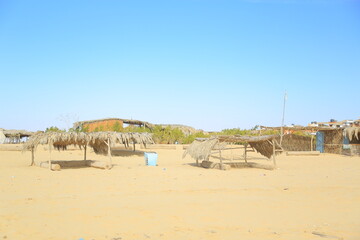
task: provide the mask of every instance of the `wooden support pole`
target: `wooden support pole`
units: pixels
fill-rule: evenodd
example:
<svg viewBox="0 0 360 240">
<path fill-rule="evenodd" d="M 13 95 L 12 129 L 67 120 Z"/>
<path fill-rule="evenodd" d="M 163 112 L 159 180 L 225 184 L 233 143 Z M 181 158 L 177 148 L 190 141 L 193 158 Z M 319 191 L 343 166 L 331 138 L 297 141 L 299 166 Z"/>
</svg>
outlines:
<svg viewBox="0 0 360 240">
<path fill-rule="evenodd" d="M 245 161 L 247 164 L 247 151 L 248 153 L 247 148 L 247 143 L 245 143 L 245 148 L 244 152 L 245 156 Z"/>
<path fill-rule="evenodd" d="M 247 145 L 249 144 L 245 143 L 244 146 L 244 157 L 246 164 L 247 162 Z"/>
<path fill-rule="evenodd" d="M 86 162 L 87 155 L 86 157 L 87 151 L 87 145 L 85 145 L 84 148 L 84 159 Z"/>
<path fill-rule="evenodd" d="M 275 155 L 276 155 L 275 152 L 276 154 L 275 142 L 273 138 L 272 142 L 273 148 L 273 159 L 274 169 L 277 167 Z"/>
<path fill-rule="evenodd" d="M 136 148 L 135 150 L 135 142 L 133 142 L 133 150 L 135 153 Z"/>
<path fill-rule="evenodd" d="M 112 168 L 112 161 L 111 148 L 110 139 L 109 137 L 107 143 L 108 147 L 108 151 L 109 161 L 109 166 L 110 168 L 108 169 Z"/>
<path fill-rule="evenodd" d="M 49 157 L 48 166 L 49 170 L 52 170 L 52 166 L 50 165 L 52 165 L 51 158 L 51 146 L 50 141 L 48 147 L 49 145 Z"/>
<path fill-rule="evenodd" d="M 314 135 L 311 135 L 311 151 L 313 151 L 313 141 Z"/>
<path fill-rule="evenodd" d="M 34 156 L 34 147 L 32 147 L 31 150 L 31 165 L 29 166 L 34 166 L 35 165 Z"/>
</svg>

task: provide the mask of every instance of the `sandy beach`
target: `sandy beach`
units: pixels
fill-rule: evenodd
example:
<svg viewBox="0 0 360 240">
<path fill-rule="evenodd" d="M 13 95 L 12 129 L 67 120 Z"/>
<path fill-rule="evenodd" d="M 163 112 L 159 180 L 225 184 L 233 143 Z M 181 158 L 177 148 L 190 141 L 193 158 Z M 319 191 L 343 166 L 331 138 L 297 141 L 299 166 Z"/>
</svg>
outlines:
<svg viewBox="0 0 360 240">
<path fill-rule="evenodd" d="M 306 240 L 337 239 L 360 239 L 360 157 L 351 157 L 332 154 L 322 154 L 318 156 L 287 156 L 283 154 L 277 157 L 278 169 L 273 171 L 251 168 L 226 170 L 206 169 L 194 166 L 194 160 L 189 157 L 182 159 L 183 150 L 150 149 L 158 153 L 158 166 L 154 167 L 145 165 L 143 154 L 113 157 L 114 168 L 110 170 L 103 170 L 92 168 L 64 169 L 55 171 L 29 165 L 31 160 L 30 152 L 22 153 L 18 151 L 0 151 L 0 239 L 89 240 L 114 240 L 169 239 L 174 240 L 195 239 L 227 240 L 240 239 L 302 239 Z M 84 154 L 81 150 L 52 151 L 51 160 L 81 160 Z M 35 155 L 36 161 L 45 161 L 49 159 L 49 152 L 41 145 Z M 106 161 L 106 156 L 97 155 L 90 151 L 88 155 L 89 159 Z M 249 156 L 266 164 L 272 164 L 256 153 Z M 241 156 L 241 151 L 234 151 L 235 156 Z"/>
</svg>

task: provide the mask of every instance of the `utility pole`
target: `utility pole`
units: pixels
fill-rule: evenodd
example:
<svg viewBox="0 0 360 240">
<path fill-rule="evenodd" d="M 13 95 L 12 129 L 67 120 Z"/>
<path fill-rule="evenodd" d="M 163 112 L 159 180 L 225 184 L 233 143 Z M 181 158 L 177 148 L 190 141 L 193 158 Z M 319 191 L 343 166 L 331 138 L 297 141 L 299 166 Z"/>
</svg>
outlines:
<svg viewBox="0 0 360 240">
<path fill-rule="evenodd" d="M 281 129 L 280 142 L 280 146 L 282 146 L 282 142 L 284 133 L 284 128 L 283 130 L 284 125 L 285 109 L 287 97 L 287 93 L 286 90 L 284 96 L 283 111 L 282 118 Z"/>
</svg>

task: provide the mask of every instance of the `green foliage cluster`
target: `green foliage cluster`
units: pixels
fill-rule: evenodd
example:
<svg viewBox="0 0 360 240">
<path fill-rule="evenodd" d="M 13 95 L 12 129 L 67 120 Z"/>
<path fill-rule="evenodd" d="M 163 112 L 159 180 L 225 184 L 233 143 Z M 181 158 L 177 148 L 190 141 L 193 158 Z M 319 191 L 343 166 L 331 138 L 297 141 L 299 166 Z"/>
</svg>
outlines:
<svg viewBox="0 0 360 240">
<path fill-rule="evenodd" d="M 60 129 L 59 128 L 55 126 L 50 126 L 52 127 L 46 128 L 45 132 L 66 132 L 66 130 Z"/>
<path fill-rule="evenodd" d="M 279 135 L 280 133 L 280 131 L 278 130 L 273 130 L 269 129 L 267 130 L 263 130 L 262 129 L 261 134 L 256 134 L 259 135 Z"/>
<path fill-rule="evenodd" d="M 112 130 L 115 132 L 121 132 L 122 128 L 123 129 L 120 123 L 118 122 L 114 122 L 116 123 L 112 126 Z"/>
<path fill-rule="evenodd" d="M 95 132 L 103 132 L 104 131 L 104 127 L 105 126 L 101 125 L 100 126 L 95 128 L 94 131 Z"/>
<path fill-rule="evenodd" d="M 79 128 L 78 132 L 89 132 L 89 127 L 85 127 L 80 129 Z"/>
<path fill-rule="evenodd" d="M 252 131 L 250 130 L 245 130 L 245 129 L 243 130 L 239 128 L 234 128 L 230 129 L 224 129 L 220 132 L 217 133 L 217 135 L 253 135 Z"/>
<path fill-rule="evenodd" d="M 155 126 L 153 129 L 153 137 L 154 141 L 158 143 L 171 144 L 176 142 L 180 142 L 181 143 L 184 136 L 183 132 L 179 129 L 175 128 L 176 129 L 173 129 L 169 126 L 165 128 L 163 128 L 160 126 Z"/>
<path fill-rule="evenodd" d="M 183 144 L 189 144 L 193 142 L 197 138 L 208 138 L 214 135 L 248 135 L 252 136 L 265 135 L 279 134 L 279 131 L 275 130 L 265 130 L 261 131 L 253 129 L 250 130 L 237 128 L 225 129 L 219 132 L 213 132 L 210 134 L 202 132 L 198 132 L 193 134 L 187 135 L 184 134 L 181 129 L 177 128 L 172 128 L 169 126 L 165 128 L 161 126 L 157 125 L 152 129 L 141 127 L 131 125 L 123 128 L 120 123 L 116 123 L 111 126 L 106 126 L 106 129 L 110 129 L 110 131 L 121 132 L 135 132 L 142 133 L 147 132 L 153 134 L 153 138 L 156 143 L 165 144 L 172 144 L 176 143 Z M 47 128 L 46 132 L 52 131 L 55 132 L 64 132 L 66 131 L 53 126 L 54 127 Z M 75 130 L 71 128 L 69 132 L 73 131 L 82 132 L 87 132 L 90 130 L 86 128 Z M 104 126 L 100 126 L 96 128 L 95 127 L 94 132 L 99 132 L 104 131 L 105 127 Z"/>
<path fill-rule="evenodd" d="M 193 134 L 187 135 L 185 135 L 181 129 L 177 128 L 172 128 L 169 126 L 165 128 L 163 128 L 160 126 L 155 126 L 152 131 L 154 140 L 157 143 L 172 144 L 176 143 L 183 144 L 189 144 L 193 142 L 196 138 L 207 138 L 211 136 L 202 132 L 198 132 Z"/>
<path fill-rule="evenodd" d="M 191 134 L 185 137 L 182 143 L 185 144 L 190 144 L 197 138 L 208 138 L 212 135 L 209 134 L 206 134 L 202 132 L 196 132 L 198 133 Z"/>
</svg>

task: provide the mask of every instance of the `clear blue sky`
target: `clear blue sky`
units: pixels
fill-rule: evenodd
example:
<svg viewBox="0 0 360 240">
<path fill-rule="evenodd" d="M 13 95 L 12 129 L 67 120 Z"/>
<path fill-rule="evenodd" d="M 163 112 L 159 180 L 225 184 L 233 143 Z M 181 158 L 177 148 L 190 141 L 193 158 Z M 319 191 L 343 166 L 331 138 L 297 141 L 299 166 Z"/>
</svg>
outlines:
<svg viewBox="0 0 360 240">
<path fill-rule="evenodd" d="M 327 121 L 331 118 L 339 120 L 360 118 L 360 1 L 352 0 L 189 0 L 139 1 L 135 0 L 59 1 L 0 0 L 0 70 L 1 94 L 0 127 L 8 129 L 44 130 L 48 126 L 71 127 L 73 121 L 113 117 L 138 119 L 155 123 L 174 123 L 188 125 L 206 130 L 220 130 L 226 128 L 250 128 L 258 124 L 278 127 L 281 123 L 284 92 L 288 91 L 288 99 L 286 103 L 285 124 L 306 124 L 312 121 Z"/>
</svg>

